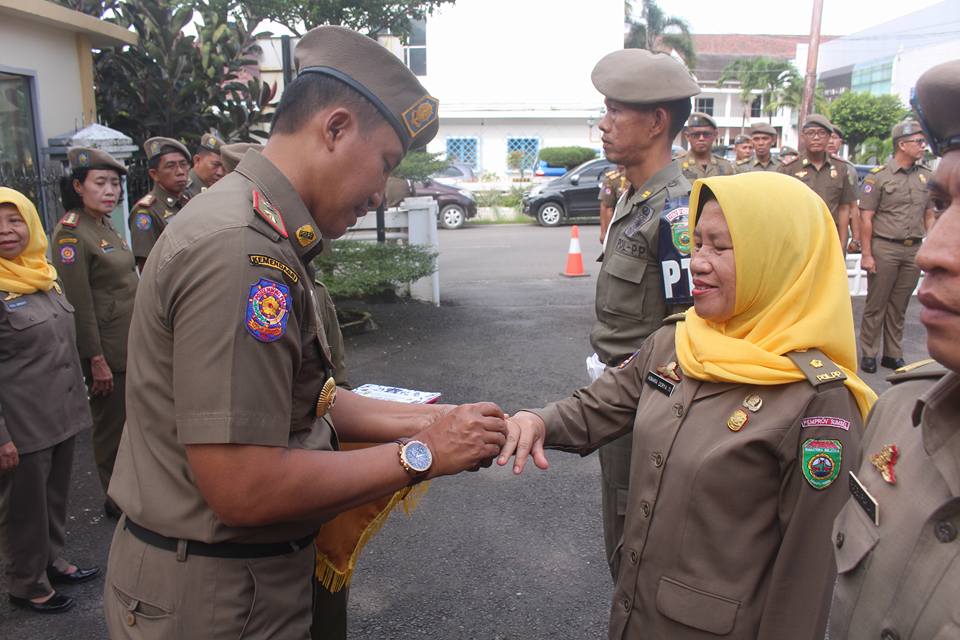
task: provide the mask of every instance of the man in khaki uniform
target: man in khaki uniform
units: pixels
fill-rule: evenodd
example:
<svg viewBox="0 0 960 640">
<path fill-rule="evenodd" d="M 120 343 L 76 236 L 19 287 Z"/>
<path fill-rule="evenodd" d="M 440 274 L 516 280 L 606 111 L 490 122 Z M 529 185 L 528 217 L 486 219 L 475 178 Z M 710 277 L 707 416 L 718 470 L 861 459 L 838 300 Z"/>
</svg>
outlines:
<svg viewBox="0 0 960 640">
<path fill-rule="evenodd" d="M 782 163 L 778 170 L 782 173 L 793 176 L 805 183 L 825 201 L 837 227 L 842 248 L 846 251 L 851 206 L 856 200 L 855 186 L 849 174 L 850 166 L 840 158 L 827 152 L 827 145 L 834 126 L 823 115 L 813 114 L 806 118 L 802 126 L 801 134 L 806 146 L 800 156 L 791 161 Z"/>
<path fill-rule="evenodd" d="M 201 138 L 197 152 L 193 157 L 193 166 L 189 173 L 189 181 L 185 191 L 188 198 L 192 198 L 210 187 L 225 175 L 226 171 L 221 156 L 221 151 L 225 143 L 216 133 L 205 133 Z"/>
<path fill-rule="evenodd" d="M 506 440 L 503 413 L 492 403 L 450 408 L 373 401 L 336 388 L 309 264 L 321 246 L 320 237 L 338 237 L 382 197 L 387 177 L 411 146 L 423 146 L 437 133 L 437 104 L 403 63 L 373 40 L 344 28 L 328 26 L 309 31 L 296 46 L 297 79 L 287 86 L 275 115 L 270 139 L 261 153 L 247 153 L 237 167 L 162 234 L 144 271 L 131 328 L 127 421 L 109 493 L 124 512 L 112 542 L 105 594 L 106 623 L 112 638 L 236 637 L 309 638 L 314 535 L 321 524 L 339 512 L 422 480 L 488 465 Z M 338 452 L 339 441 L 391 443 L 348 452 Z"/>
<path fill-rule="evenodd" d="M 777 130 L 769 124 L 760 122 L 752 124 L 750 137 L 753 144 L 755 156 L 748 162 L 737 167 L 737 173 L 742 173 L 756 171 L 776 171 L 780 165 L 780 161 L 771 155 L 771 150 L 777 139 Z"/>
<path fill-rule="evenodd" d="M 958 637 L 957 595 L 960 590 L 960 565 L 957 561 L 960 518 L 960 440 L 957 435 L 960 424 L 960 114 L 955 106 L 960 102 L 960 59 L 931 68 L 918 79 L 913 103 L 934 154 L 943 156 L 928 185 L 936 220 L 916 259 L 926 274 L 919 294 L 930 355 L 950 371 L 938 381 L 943 372 L 937 363 L 910 365 L 890 378 L 896 384 L 876 403 L 865 432 L 862 460 L 849 478 L 851 497 L 835 521 L 833 535 L 835 560 L 839 574 L 833 598 L 828 637 L 832 639 L 862 640 L 873 639 L 919 640 Z"/>
<path fill-rule="evenodd" d="M 861 230 L 872 240 L 863 246 L 861 266 L 868 274 L 868 288 L 860 330 L 861 369 L 870 373 L 875 373 L 882 329 L 884 347 L 880 365 L 894 370 L 904 365 L 901 345 L 906 310 L 921 273 L 915 259 L 923 238 L 933 222 L 933 211 L 928 208 L 927 186 L 931 171 L 921 163 L 925 149 L 925 140 L 918 122 L 905 121 L 894 126 L 892 132 L 894 155 L 886 165 L 874 168 L 864 181 L 860 199 L 862 210 Z"/>
<path fill-rule="evenodd" d="M 93 450 L 99 477 L 104 493 L 108 488 L 125 420 L 125 380 L 128 333 L 138 281 L 134 257 L 124 238 L 113 228 L 108 212 L 87 210 L 82 200 L 62 217 L 53 234 L 53 262 L 62 280 L 66 295 L 74 307 L 77 332 L 77 347 L 90 393 L 90 406 L 93 419 Z M 119 178 L 127 173 L 126 168 L 109 154 L 97 149 L 75 148 L 67 153 L 73 176 L 81 175 L 83 185 L 96 183 L 89 171 L 104 172 L 115 180 L 114 203 L 122 195 Z M 115 506 L 107 499 L 104 510 L 111 518 L 120 516 Z M 95 383 L 105 377 L 110 381 L 111 387 L 105 388 Z"/>
<path fill-rule="evenodd" d="M 843 158 L 841 154 L 844 142 L 844 136 L 841 128 L 833 122 L 833 129 L 827 147 L 828 153 L 835 155 L 848 164 L 848 177 L 856 194 L 860 192 L 856 167 L 848 158 Z M 860 226 L 861 216 L 857 201 L 851 204 L 849 220 L 850 238 L 847 248 L 847 252 L 858 253 L 862 250 Z"/>
<path fill-rule="evenodd" d="M 592 73 L 593 84 L 605 98 L 607 113 L 598 125 L 603 134 L 605 157 L 622 166 L 630 187 L 618 200 L 605 240 L 595 298 L 596 321 L 589 338 L 595 352 L 588 361 L 588 372 L 594 379 L 607 367 L 618 366 L 661 326 L 663 319 L 673 311 L 689 304 L 668 304 L 664 291 L 659 241 L 663 217 L 686 205 L 691 186 L 681 173 L 678 161 L 672 159 L 672 143 L 690 111 L 690 97 L 699 93 L 699 87 L 683 66 L 665 54 L 627 48 L 607 55 L 598 62 Z M 627 434 L 599 449 L 602 478 L 602 501 L 605 547 L 611 571 L 615 576 L 615 551 L 621 539 L 630 478 L 631 436 Z"/>
<path fill-rule="evenodd" d="M 602 178 L 598 198 L 600 202 L 600 243 L 604 243 L 607 231 L 611 222 L 616 204 L 620 197 L 627 189 L 629 184 L 622 166 L 617 166 L 616 168 L 606 172 Z"/>
<path fill-rule="evenodd" d="M 747 164 L 753 157 L 754 149 L 752 139 L 744 134 L 740 134 L 734 140 L 734 145 L 735 159 L 734 163 L 736 172 L 739 172 L 740 167 Z"/>
<path fill-rule="evenodd" d="M 147 140 L 143 147 L 148 160 L 148 171 L 154 186 L 150 192 L 135 203 L 129 217 L 129 223 L 131 242 L 138 268 L 142 272 L 144 264 L 158 238 L 170 221 L 189 200 L 189 196 L 185 191 L 189 180 L 190 156 L 186 147 L 178 141 L 169 138 L 155 137 Z"/>
<path fill-rule="evenodd" d="M 690 181 L 700 178 L 722 175 L 733 175 L 735 171 L 734 166 L 724 158 L 711 153 L 717 134 L 717 125 L 713 118 L 704 113 L 694 112 L 690 116 L 683 134 L 690 146 L 688 152 L 681 160 L 681 166 L 684 176 Z"/>
</svg>

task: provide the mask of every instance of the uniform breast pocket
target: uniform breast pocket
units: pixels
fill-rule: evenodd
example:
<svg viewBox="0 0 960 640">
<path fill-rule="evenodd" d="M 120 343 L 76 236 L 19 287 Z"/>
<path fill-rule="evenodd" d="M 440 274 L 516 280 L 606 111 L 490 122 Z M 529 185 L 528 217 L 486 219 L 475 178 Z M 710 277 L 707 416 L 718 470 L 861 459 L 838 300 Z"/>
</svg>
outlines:
<svg viewBox="0 0 960 640">
<path fill-rule="evenodd" d="M 41 310 L 33 305 L 25 305 L 24 307 L 8 312 L 7 318 L 11 328 L 17 331 L 24 331 L 38 326 L 45 322 L 48 318 L 47 314 L 42 312 Z"/>
<path fill-rule="evenodd" d="M 610 258 L 604 268 L 609 276 L 602 307 L 611 314 L 635 318 L 642 317 L 645 305 L 646 271 L 647 265 L 645 260 L 632 259 L 615 253 Z"/>
<path fill-rule="evenodd" d="M 877 528 L 864 512 L 862 508 L 854 499 L 850 499 L 843 507 L 834 524 L 833 538 L 835 558 L 838 572 L 844 579 L 853 579 L 856 575 L 864 573 L 869 563 L 869 554 L 878 542 L 879 536 Z"/>
</svg>

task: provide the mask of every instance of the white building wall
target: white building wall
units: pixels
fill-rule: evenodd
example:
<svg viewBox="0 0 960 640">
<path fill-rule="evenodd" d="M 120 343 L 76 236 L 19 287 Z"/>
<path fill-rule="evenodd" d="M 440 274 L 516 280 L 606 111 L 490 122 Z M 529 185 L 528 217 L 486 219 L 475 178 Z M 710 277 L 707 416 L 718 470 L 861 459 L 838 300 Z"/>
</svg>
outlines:
<svg viewBox="0 0 960 640">
<path fill-rule="evenodd" d="M 891 92 L 899 97 L 904 105 L 908 105 L 917 81 L 921 75 L 932 67 L 945 61 L 960 59 L 960 38 L 952 41 L 940 43 L 920 48 L 902 51 L 898 54 L 894 60 L 892 84 Z"/>
<path fill-rule="evenodd" d="M 6 15 L 0 25 L 0 67 L 30 70 L 35 73 L 36 89 L 39 104 L 35 105 L 41 145 L 45 145 L 49 137 L 77 130 L 83 127 L 83 112 L 78 54 L 75 33 L 20 19 Z"/>
</svg>

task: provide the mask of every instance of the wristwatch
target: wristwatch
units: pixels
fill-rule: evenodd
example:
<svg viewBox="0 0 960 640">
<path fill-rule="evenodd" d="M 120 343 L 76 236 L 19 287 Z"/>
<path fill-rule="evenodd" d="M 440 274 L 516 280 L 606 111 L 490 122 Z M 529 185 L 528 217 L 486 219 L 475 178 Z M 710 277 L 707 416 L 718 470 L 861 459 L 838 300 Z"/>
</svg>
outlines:
<svg viewBox="0 0 960 640">
<path fill-rule="evenodd" d="M 433 462 L 433 456 L 428 446 L 423 442 L 406 438 L 401 438 L 395 441 L 399 446 L 399 457 L 400 463 L 406 472 L 413 478 L 419 481 L 425 478 L 429 472 Z"/>
</svg>

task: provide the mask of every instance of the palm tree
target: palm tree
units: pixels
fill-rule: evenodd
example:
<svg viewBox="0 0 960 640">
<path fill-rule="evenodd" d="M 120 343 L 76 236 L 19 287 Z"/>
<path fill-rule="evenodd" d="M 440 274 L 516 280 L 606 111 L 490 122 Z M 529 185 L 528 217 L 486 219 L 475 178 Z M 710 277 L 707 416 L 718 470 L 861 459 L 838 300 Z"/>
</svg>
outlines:
<svg viewBox="0 0 960 640">
<path fill-rule="evenodd" d="M 689 25 L 683 18 L 665 15 L 655 0 L 641 0 L 642 7 L 639 16 L 639 20 L 635 20 L 634 0 L 625 0 L 625 10 L 629 31 L 624 40 L 624 48 L 640 48 L 654 51 L 669 52 L 674 49 L 690 69 L 694 67 L 695 61 L 695 53 Z"/>
<path fill-rule="evenodd" d="M 743 105 L 742 133 L 745 128 L 748 110 L 755 100 L 759 98 L 770 120 L 776 109 L 772 106 L 776 97 L 788 86 L 799 80 L 799 74 L 789 61 L 763 57 L 737 59 L 724 68 L 718 80 L 719 86 L 732 81 L 739 82 L 740 98 Z M 759 97 L 755 92 L 759 92 Z"/>
</svg>

